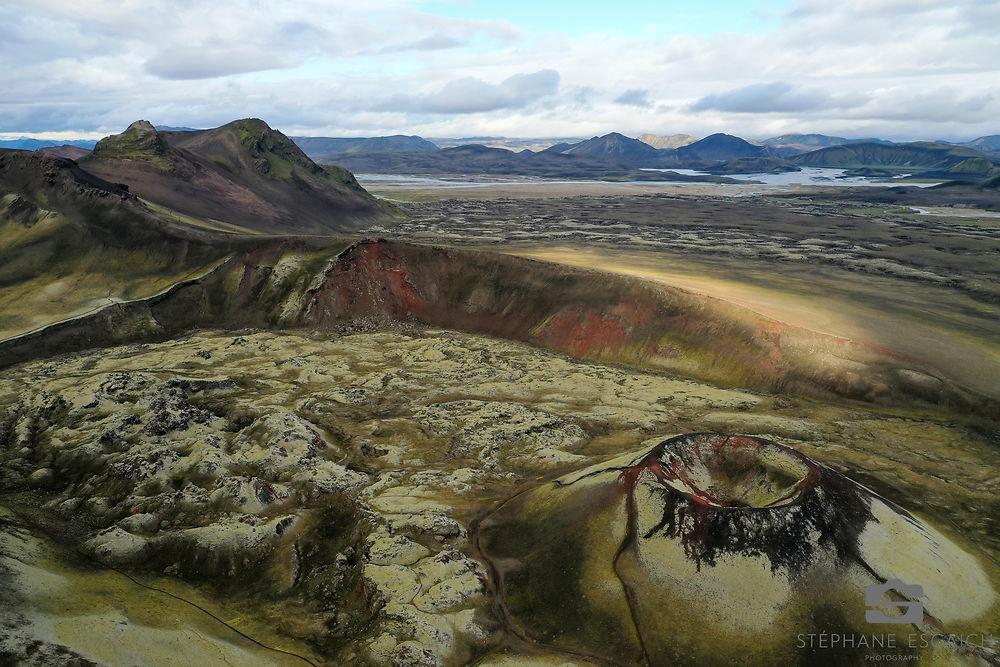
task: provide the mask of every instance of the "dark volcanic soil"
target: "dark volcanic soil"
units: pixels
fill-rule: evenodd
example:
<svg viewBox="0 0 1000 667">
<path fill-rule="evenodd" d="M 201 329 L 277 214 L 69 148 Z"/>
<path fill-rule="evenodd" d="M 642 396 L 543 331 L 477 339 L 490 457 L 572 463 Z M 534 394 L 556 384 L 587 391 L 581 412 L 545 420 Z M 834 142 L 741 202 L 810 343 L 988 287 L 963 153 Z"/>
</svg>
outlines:
<svg viewBox="0 0 1000 667">
<path fill-rule="evenodd" d="M 996 228 L 968 220 L 920 217 L 905 209 L 895 213 L 859 209 L 859 205 L 757 197 L 687 197 L 664 195 L 638 196 L 590 196 L 544 199 L 454 200 L 403 204 L 411 219 L 393 227 L 368 230 L 398 238 L 411 237 L 464 245 L 505 247 L 523 243 L 556 243 L 581 246 L 612 245 L 617 249 L 659 250 L 725 257 L 736 261 L 762 260 L 784 264 L 825 265 L 881 276 L 886 275 L 947 286 L 1000 303 L 1000 235 Z"/>
</svg>

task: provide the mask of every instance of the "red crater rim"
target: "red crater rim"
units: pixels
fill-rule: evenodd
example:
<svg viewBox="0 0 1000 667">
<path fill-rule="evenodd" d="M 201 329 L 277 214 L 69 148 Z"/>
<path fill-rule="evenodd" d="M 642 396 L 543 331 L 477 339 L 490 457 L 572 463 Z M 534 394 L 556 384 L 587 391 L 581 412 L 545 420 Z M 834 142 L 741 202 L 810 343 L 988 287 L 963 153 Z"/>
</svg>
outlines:
<svg viewBox="0 0 1000 667">
<path fill-rule="evenodd" d="M 698 504 L 719 508 L 772 508 L 793 504 L 805 490 L 815 486 L 820 473 L 819 466 L 807 457 L 791 448 L 763 439 L 749 436 L 696 433 L 674 437 L 660 443 L 639 463 L 622 474 L 635 480 L 646 470 L 663 484 Z"/>
</svg>

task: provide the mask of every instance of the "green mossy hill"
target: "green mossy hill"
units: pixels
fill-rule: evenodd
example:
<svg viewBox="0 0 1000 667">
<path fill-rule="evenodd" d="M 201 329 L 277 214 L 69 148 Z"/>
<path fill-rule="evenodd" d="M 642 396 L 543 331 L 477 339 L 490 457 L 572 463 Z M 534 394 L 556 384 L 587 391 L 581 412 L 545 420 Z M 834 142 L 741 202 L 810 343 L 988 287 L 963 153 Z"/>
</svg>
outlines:
<svg viewBox="0 0 1000 667">
<path fill-rule="evenodd" d="M 135 122 L 126 132 L 102 141 L 92 155 L 80 160 L 82 168 L 107 181 L 123 183 L 147 201 L 197 219 L 217 221 L 241 231 L 284 234 L 337 234 L 386 220 L 397 212 L 369 195 L 347 171 L 325 169 L 311 160 L 293 141 L 261 120 L 254 118 L 234 121 L 216 129 L 158 132 L 146 121 Z"/>
<path fill-rule="evenodd" d="M 218 235 L 183 223 L 174 218 L 151 210 L 124 186 L 106 182 L 84 171 L 72 160 L 26 151 L 0 151 L 0 339 L 16 335 L 107 305 L 111 302 L 152 296 L 180 280 L 204 272 L 228 254 L 231 237 Z"/>
<path fill-rule="evenodd" d="M 264 177 L 290 179 L 293 174 L 309 177 L 324 176 L 323 169 L 314 163 L 298 146 L 282 133 L 271 128 L 263 120 L 253 118 L 238 120 L 214 129 L 195 132 L 171 133 L 168 140 L 181 148 L 192 151 L 233 172 L 243 169 L 251 170 Z"/>
<path fill-rule="evenodd" d="M 975 183 L 970 183 L 966 180 L 954 180 L 929 188 L 935 190 L 954 189 L 960 191 L 968 191 L 973 190 L 989 192 L 1000 191 L 1000 169 L 996 169 L 990 177 Z"/>
<path fill-rule="evenodd" d="M 771 157 L 746 157 L 727 161 L 721 165 L 705 168 L 708 173 L 722 174 L 775 173 L 802 171 L 799 167 L 784 159 Z"/>
<path fill-rule="evenodd" d="M 439 150 L 437 145 L 416 135 L 393 135 L 382 137 L 370 137 L 350 146 L 345 152 L 351 153 L 356 152 L 395 151 L 418 151 Z"/>
<path fill-rule="evenodd" d="M 982 189 L 996 190 L 1000 190 L 1000 173 L 999 175 L 994 176 L 979 183 L 978 187 Z"/>
<path fill-rule="evenodd" d="M 110 159 L 139 160 L 166 169 L 171 166 L 174 152 L 152 124 L 144 120 L 140 120 L 133 123 L 122 133 L 106 137 L 98 142 L 93 151 L 93 156 L 97 158 Z"/>
<path fill-rule="evenodd" d="M 790 161 L 801 166 L 830 167 L 854 169 L 863 168 L 889 168 L 901 171 L 922 171 L 945 172 L 968 175 L 987 174 L 997 165 L 990 159 L 971 148 L 932 142 L 918 142 L 902 144 L 887 144 L 868 142 L 829 147 L 790 157 Z"/>
<path fill-rule="evenodd" d="M 69 159 L 37 152 L 7 149 L 0 149 L 0 196 L 8 195 L 18 198 L 21 203 L 13 203 L 13 210 L 8 209 L 8 214 L 24 210 L 28 205 L 45 209 L 58 208 L 79 211 L 95 201 L 127 201 L 136 199 L 125 186 L 103 180 L 82 170 L 77 163 Z"/>
<path fill-rule="evenodd" d="M 337 165 L 323 165 L 322 167 L 329 177 L 338 183 L 352 190 L 363 194 L 366 196 L 370 196 L 368 192 L 360 185 L 353 174 L 348 170 Z"/>
</svg>

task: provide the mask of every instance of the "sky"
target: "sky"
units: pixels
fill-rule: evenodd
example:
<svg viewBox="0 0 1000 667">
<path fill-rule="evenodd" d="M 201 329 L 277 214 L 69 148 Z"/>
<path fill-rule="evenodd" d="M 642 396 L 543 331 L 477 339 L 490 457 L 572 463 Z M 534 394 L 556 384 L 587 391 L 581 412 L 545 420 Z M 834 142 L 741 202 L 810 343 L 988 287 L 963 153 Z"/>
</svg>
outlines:
<svg viewBox="0 0 1000 667">
<path fill-rule="evenodd" d="M 365 136 L 416 134 L 427 137 L 589 137 L 609 132 L 706 135 L 720 131 L 755 139 L 793 132 L 816 132 L 854 138 L 966 140 L 1000 132 L 1000 0 L 744 0 L 686 1 L 398 0 L 212 0 L 2 0 L 0 14 L 0 137 L 96 138 L 120 131 L 139 118 L 168 126 L 214 127 L 238 118 L 259 117 L 288 135 Z"/>
</svg>

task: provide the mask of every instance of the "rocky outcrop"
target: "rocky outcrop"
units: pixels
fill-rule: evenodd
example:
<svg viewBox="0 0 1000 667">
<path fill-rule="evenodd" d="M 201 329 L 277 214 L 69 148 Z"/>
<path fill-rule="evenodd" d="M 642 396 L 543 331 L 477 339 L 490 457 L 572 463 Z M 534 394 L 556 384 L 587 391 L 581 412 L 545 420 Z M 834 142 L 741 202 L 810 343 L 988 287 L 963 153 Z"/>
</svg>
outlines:
<svg viewBox="0 0 1000 667">
<path fill-rule="evenodd" d="M 99 159 L 122 159 L 144 161 L 166 168 L 170 167 L 170 160 L 173 152 L 167 143 L 152 124 L 144 120 L 138 120 L 133 123 L 122 133 L 108 136 L 98 141 L 93 150 L 91 157 Z"/>
</svg>

